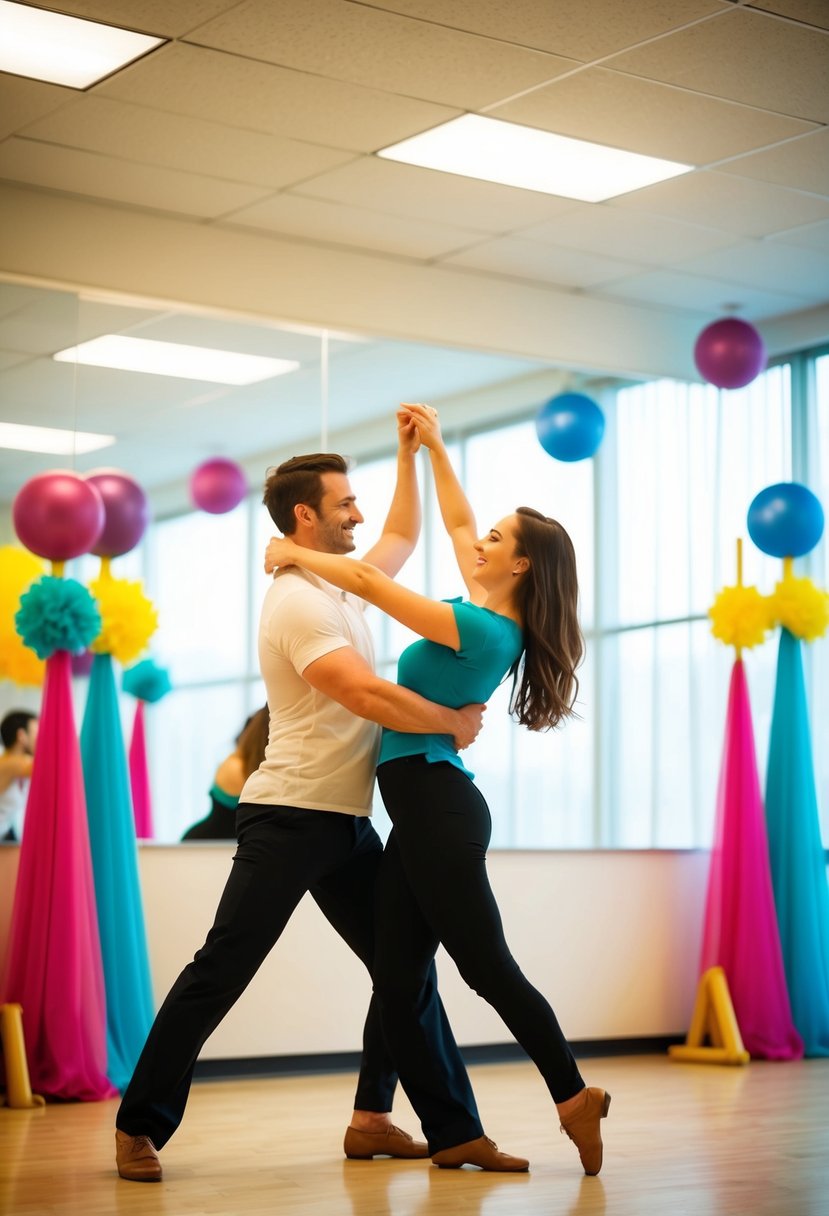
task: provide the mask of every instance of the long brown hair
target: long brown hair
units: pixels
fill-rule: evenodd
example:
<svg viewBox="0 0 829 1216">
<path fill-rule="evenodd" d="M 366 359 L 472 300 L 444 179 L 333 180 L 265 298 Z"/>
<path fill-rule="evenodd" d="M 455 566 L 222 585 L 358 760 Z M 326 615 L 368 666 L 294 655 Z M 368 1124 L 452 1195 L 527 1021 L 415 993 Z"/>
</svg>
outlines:
<svg viewBox="0 0 829 1216">
<path fill-rule="evenodd" d="M 584 640 L 578 618 L 578 586 L 575 551 L 569 535 L 559 523 L 528 507 L 518 507 L 517 512 L 516 555 L 528 558 L 530 566 L 518 585 L 514 601 L 523 621 L 525 650 L 511 669 L 513 685 L 510 709 L 520 723 L 535 731 L 552 728 L 575 713 L 573 707 L 579 687 L 576 670 L 584 655 Z"/>
<path fill-rule="evenodd" d="M 269 737 L 269 710 L 267 704 L 249 716 L 236 739 L 236 749 L 242 760 L 245 776 L 245 780 L 258 769 L 264 757 Z"/>
</svg>

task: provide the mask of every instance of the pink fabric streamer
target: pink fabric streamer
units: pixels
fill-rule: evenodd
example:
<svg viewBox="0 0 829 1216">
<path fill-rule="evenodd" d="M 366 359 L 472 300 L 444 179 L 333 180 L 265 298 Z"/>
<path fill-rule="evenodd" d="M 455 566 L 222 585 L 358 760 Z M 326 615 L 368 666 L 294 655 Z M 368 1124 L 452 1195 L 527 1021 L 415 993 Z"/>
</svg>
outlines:
<svg viewBox="0 0 829 1216">
<path fill-rule="evenodd" d="M 133 729 L 129 752 L 129 768 L 136 836 L 140 840 L 152 840 L 154 835 L 151 798 L 146 748 L 145 729 L 145 710 L 143 700 L 137 700 Z"/>
<path fill-rule="evenodd" d="M 13 907 L 3 1001 L 20 1003 L 32 1091 L 62 1099 L 101 1100 L 118 1094 L 106 1076 L 107 1057 L 105 993 L 82 769 L 72 703 L 69 653 L 59 651 L 48 659 L 36 759 L 32 775 Z"/>
<path fill-rule="evenodd" d="M 711 855 L 700 971 L 715 965 L 723 966 L 745 1048 L 752 1056 L 772 1060 L 795 1060 L 803 1056 L 803 1043 L 793 1024 L 787 989 L 771 879 L 765 818 L 758 775 L 749 694 L 743 663 L 738 659 L 734 664 L 730 686 L 723 756 L 719 782 L 714 846 Z"/>
</svg>

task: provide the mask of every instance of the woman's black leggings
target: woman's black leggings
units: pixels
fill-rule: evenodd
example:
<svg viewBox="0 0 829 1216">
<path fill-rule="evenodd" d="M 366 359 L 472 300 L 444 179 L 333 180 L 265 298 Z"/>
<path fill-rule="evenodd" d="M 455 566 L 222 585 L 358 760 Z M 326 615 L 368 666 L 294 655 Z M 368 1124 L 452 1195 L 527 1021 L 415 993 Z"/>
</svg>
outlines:
<svg viewBox="0 0 829 1216">
<path fill-rule="evenodd" d="M 442 943 L 467 984 L 495 1008 L 513 1035 L 539 1069 L 555 1102 L 562 1102 L 578 1093 L 585 1085 L 550 1004 L 524 977 L 505 942 L 500 914 L 486 874 L 486 852 L 491 834 L 491 818 L 486 802 L 470 778 L 449 762 L 429 763 L 420 755 L 385 762 L 377 771 L 380 790 L 393 825 L 378 876 L 374 983 L 386 1039 L 404 1085 L 418 1093 L 417 1107 L 429 1141 L 446 1138 L 438 1133 L 458 1115 L 443 1072 L 436 1068 L 413 1016 L 417 992 L 425 983 L 438 943 Z"/>
</svg>

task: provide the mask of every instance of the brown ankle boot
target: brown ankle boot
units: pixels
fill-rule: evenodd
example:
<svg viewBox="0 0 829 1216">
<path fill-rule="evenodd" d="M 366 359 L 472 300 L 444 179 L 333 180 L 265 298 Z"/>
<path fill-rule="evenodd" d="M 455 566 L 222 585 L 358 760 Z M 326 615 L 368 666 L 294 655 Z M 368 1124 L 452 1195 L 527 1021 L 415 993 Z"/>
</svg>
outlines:
<svg viewBox="0 0 829 1216">
<path fill-rule="evenodd" d="M 561 1129 L 576 1145 L 586 1175 L 597 1175 L 601 1170 L 603 1155 L 603 1148 L 600 1121 L 607 1116 L 611 1099 L 607 1092 L 599 1088 L 590 1087 L 584 1090 L 585 1103 L 577 1112 L 561 1120 Z"/>
</svg>

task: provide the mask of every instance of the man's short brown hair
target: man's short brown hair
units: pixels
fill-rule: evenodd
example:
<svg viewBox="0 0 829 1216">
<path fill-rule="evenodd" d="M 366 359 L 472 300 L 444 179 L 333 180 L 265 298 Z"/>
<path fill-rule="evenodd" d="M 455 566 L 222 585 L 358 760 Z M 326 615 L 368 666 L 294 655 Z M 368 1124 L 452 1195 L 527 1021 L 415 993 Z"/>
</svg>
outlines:
<svg viewBox="0 0 829 1216">
<path fill-rule="evenodd" d="M 326 472 L 347 473 L 349 464 L 342 455 L 331 453 L 319 453 L 293 457 L 268 472 L 264 489 L 263 502 L 276 526 L 283 535 L 292 535 L 296 528 L 295 506 L 301 503 L 319 513 L 324 490 L 321 475 Z"/>
</svg>

